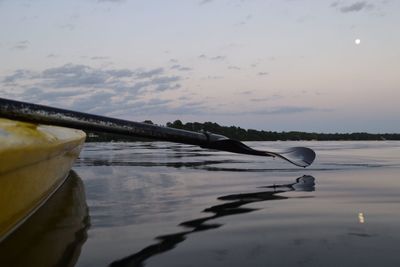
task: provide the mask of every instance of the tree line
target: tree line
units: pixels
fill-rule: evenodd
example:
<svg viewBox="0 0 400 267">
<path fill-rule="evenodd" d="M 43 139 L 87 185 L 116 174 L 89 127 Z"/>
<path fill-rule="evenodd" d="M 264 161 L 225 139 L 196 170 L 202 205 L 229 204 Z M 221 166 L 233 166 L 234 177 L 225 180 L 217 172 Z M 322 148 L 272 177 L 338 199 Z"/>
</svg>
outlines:
<svg viewBox="0 0 400 267">
<path fill-rule="evenodd" d="M 336 141 L 341 140 L 400 140 L 400 134 L 394 133 L 373 134 L 364 132 L 346 133 L 323 133 L 309 132 L 293 131 L 283 132 L 248 129 L 247 130 L 240 127 L 232 126 L 222 126 L 214 122 L 206 122 L 202 123 L 194 122 L 183 123 L 179 120 L 177 120 L 172 123 L 168 122 L 167 127 L 193 131 L 207 131 L 226 136 L 230 138 L 242 141 L 276 141 L 280 140 L 285 141 L 292 140 L 296 141 L 301 140 Z"/>
<path fill-rule="evenodd" d="M 333 141 L 346 140 L 344 141 L 365 140 L 400 140 L 400 134 L 396 133 L 387 133 L 375 134 L 363 132 L 347 133 L 320 133 L 312 132 L 290 131 L 284 131 L 280 132 L 250 129 L 245 129 L 235 126 L 222 126 L 214 122 L 206 122 L 202 123 L 196 122 L 190 122 L 184 123 L 180 120 L 176 120 L 173 122 L 167 122 L 166 127 L 191 131 L 205 131 L 223 135 L 229 138 L 244 141 L 287 141 L 291 140 L 295 141 L 304 140 Z M 122 141 L 148 141 L 148 139 L 111 134 L 99 133 L 89 133 L 86 141 L 93 142 Z M 151 120 L 147 120 L 144 123 L 154 124 Z"/>
</svg>

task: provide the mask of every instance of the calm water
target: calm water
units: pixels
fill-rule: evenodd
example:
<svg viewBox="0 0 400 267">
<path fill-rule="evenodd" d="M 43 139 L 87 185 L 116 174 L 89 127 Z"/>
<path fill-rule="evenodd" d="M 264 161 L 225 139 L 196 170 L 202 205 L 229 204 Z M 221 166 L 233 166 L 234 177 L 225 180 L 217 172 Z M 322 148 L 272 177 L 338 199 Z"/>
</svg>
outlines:
<svg viewBox="0 0 400 267">
<path fill-rule="evenodd" d="M 0 245 L 0 266 L 224 266 L 400 266 L 400 142 L 247 142 L 252 147 L 267 150 L 277 150 L 293 146 L 309 146 L 317 152 L 316 162 L 307 169 L 294 167 L 280 160 L 204 150 L 195 147 L 161 142 L 143 143 L 87 144 L 67 182 L 42 209 L 12 236 Z"/>
</svg>

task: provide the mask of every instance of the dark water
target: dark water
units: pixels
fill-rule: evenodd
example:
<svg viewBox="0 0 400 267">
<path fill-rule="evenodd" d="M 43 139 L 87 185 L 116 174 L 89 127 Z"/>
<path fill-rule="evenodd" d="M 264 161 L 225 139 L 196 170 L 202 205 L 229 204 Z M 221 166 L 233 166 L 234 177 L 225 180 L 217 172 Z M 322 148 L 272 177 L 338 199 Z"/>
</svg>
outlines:
<svg viewBox="0 0 400 267">
<path fill-rule="evenodd" d="M 267 150 L 277 150 L 293 146 L 309 146 L 317 152 L 316 163 L 304 170 L 279 160 L 204 150 L 194 147 L 160 142 L 148 143 L 87 144 L 67 182 L 53 198 L 16 233 L 0 245 L 0 260 L 10 266 L 239 266 L 400 266 L 400 142 L 380 142 L 248 142 L 251 147 Z"/>
</svg>

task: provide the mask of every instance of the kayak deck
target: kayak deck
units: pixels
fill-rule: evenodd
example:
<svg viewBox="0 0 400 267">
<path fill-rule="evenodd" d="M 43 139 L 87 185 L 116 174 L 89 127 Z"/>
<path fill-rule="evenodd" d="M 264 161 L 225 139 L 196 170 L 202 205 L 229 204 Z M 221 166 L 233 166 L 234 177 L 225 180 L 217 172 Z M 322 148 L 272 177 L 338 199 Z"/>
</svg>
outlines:
<svg viewBox="0 0 400 267">
<path fill-rule="evenodd" d="M 52 126 L 39 125 L 15 121 L 0 118 L 0 241 L 3 239 L 24 221 L 49 198 L 64 181 L 75 159 L 78 157 L 86 136 L 84 132 L 77 130 Z"/>
</svg>

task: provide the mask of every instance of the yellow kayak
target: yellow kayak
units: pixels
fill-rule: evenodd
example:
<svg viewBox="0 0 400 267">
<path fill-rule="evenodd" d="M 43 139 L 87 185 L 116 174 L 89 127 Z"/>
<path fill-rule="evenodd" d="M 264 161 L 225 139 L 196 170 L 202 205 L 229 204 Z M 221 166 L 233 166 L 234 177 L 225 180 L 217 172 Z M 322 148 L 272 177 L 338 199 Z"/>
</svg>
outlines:
<svg viewBox="0 0 400 267">
<path fill-rule="evenodd" d="M 31 216 L 6 239 L 0 243 L 0 266 L 4 267 L 17 266 L 37 266 L 41 267 L 60 266 L 75 266 L 81 252 L 81 249 L 87 238 L 87 233 L 90 223 L 90 219 L 86 202 L 84 186 L 83 182 L 74 171 L 70 171 L 67 179 L 53 195 Z"/>
<path fill-rule="evenodd" d="M 2 240 L 21 224 L 43 204 L 57 189 L 64 181 L 74 161 L 78 157 L 86 137 L 85 133 L 79 130 L 53 126 L 39 125 L 0 118 L 0 241 Z"/>
</svg>

